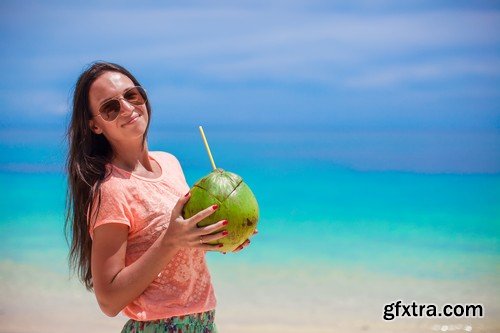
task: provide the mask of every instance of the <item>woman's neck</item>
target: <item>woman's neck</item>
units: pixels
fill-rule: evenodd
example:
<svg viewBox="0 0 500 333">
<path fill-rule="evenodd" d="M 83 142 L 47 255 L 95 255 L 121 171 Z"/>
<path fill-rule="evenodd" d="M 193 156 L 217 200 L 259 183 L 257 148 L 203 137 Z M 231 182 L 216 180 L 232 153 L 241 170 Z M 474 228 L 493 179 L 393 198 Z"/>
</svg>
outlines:
<svg viewBox="0 0 500 333">
<path fill-rule="evenodd" d="M 113 147 L 114 152 L 114 156 L 111 163 L 120 168 L 131 172 L 140 169 L 144 169 L 148 171 L 153 171 L 149 158 L 149 154 L 148 149 L 147 142 L 144 142 L 144 148 L 141 141 L 128 142 L 126 145 L 122 145 Z"/>
</svg>

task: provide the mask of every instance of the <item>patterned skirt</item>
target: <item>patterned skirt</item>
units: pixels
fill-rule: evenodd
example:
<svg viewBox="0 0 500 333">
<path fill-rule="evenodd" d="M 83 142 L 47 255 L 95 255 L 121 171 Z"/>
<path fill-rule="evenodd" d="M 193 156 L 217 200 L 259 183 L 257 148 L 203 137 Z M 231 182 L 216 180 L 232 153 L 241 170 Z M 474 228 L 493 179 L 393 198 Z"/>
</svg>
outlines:
<svg viewBox="0 0 500 333">
<path fill-rule="evenodd" d="M 217 329 L 214 320 L 216 310 L 206 311 L 206 312 L 173 317 L 169 318 L 150 321 L 137 321 L 130 319 L 125 325 L 122 330 L 122 333 L 217 333 Z"/>
</svg>

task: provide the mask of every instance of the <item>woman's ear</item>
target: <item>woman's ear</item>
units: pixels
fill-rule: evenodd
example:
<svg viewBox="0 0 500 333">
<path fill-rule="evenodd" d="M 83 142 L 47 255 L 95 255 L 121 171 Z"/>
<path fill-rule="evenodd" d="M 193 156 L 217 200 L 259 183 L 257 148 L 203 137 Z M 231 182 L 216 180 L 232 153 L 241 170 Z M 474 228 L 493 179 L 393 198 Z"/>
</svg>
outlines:
<svg viewBox="0 0 500 333">
<path fill-rule="evenodd" d="M 102 130 L 92 118 L 89 122 L 89 126 L 92 131 L 96 134 L 102 134 L 103 131 Z"/>
</svg>

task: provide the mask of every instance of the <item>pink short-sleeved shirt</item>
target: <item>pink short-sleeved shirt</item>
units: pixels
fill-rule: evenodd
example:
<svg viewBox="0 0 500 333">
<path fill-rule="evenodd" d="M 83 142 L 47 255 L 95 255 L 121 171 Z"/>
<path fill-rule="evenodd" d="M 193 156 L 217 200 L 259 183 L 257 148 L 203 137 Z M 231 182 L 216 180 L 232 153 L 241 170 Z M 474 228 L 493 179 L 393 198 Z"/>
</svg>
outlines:
<svg viewBox="0 0 500 333">
<path fill-rule="evenodd" d="M 129 226 L 128 240 L 126 254 L 126 266 L 130 265 L 138 259 L 154 242 L 164 229 L 168 228 L 172 210 L 179 198 L 189 191 L 180 163 L 174 155 L 164 152 L 149 152 L 149 157 L 158 162 L 162 171 L 161 176 L 155 179 L 149 179 L 135 175 L 110 164 L 106 166 L 111 173 L 101 185 L 101 204 L 97 218 L 89 226 L 89 231 L 92 238 L 95 228 L 106 223 L 120 223 Z M 215 309 L 216 305 L 216 300 L 210 276 L 205 259 L 205 251 L 196 249 L 181 249 L 152 283 L 139 297 L 126 306 L 122 312 L 129 318 L 141 321 L 154 320 L 193 313 L 197 313 Z"/>
</svg>

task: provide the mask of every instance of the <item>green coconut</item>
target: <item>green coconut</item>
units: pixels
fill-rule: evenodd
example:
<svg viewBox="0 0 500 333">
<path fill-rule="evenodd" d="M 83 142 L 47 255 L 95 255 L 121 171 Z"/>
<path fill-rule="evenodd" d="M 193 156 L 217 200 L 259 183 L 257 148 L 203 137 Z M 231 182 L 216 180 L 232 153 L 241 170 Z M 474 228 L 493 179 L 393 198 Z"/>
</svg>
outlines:
<svg viewBox="0 0 500 333">
<path fill-rule="evenodd" d="M 230 252 L 234 250 L 253 234 L 257 226 L 259 215 L 259 210 L 257 201 L 251 190 L 240 176 L 231 172 L 218 168 L 203 178 L 197 181 L 190 191 L 191 195 L 190 199 L 184 206 L 182 214 L 185 219 L 189 218 L 201 211 L 212 205 L 216 204 L 220 207 L 212 214 L 198 223 L 198 227 L 203 227 L 217 222 L 226 219 L 228 223 L 225 228 L 217 231 L 228 230 L 228 236 L 208 244 L 223 244 L 222 251 L 226 252 Z"/>
</svg>

